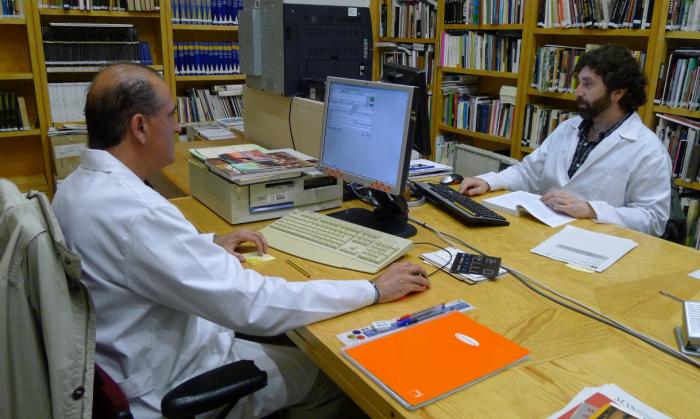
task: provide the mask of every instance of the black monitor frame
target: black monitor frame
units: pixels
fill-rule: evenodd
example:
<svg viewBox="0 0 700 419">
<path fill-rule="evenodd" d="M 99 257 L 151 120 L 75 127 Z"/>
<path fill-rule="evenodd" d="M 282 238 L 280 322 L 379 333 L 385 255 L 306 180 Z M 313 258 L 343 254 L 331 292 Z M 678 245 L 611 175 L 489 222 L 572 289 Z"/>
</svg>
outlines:
<svg viewBox="0 0 700 419">
<path fill-rule="evenodd" d="M 430 133 L 430 127 L 426 78 L 426 72 L 420 69 L 392 63 L 383 63 L 381 80 L 390 83 L 407 85 L 414 87 L 412 114 L 413 128 L 414 132 L 413 139 L 413 148 L 423 156 L 429 156 L 432 151 Z"/>
</svg>

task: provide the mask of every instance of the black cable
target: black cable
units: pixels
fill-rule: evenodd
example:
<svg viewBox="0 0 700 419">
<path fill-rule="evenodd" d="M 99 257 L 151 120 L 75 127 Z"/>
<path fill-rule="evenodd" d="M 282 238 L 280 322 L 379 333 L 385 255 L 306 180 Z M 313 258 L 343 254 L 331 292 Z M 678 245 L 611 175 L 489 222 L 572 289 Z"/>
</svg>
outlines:
<svg viewBox="0 0 700 419">
<path fill-rule="evenodd" d="M 292 108 L 293 103 L 296 96 L 296 94 L 292 96 L 291 96 L 289 105 L 288 114 L 288 124 L 291 141 L 293 150 L 297 151 L 294 139 L 291 120 Z"/>
<path fill-rule="evenodd" d="M 414 242 L 414 245 L 424 244 L 426 245 L 430 245 L 436 247 L 441 250 L 445 251 L 450 256 L 445 264 L 435 270 L 429 274 L 428 274 L 426 278 L 428 278 L 434 274 L 444 269 L 452 260 L 451 254 L 450 253 L 447 249 L 436 244 L 428 242 Z"/>
</svg>

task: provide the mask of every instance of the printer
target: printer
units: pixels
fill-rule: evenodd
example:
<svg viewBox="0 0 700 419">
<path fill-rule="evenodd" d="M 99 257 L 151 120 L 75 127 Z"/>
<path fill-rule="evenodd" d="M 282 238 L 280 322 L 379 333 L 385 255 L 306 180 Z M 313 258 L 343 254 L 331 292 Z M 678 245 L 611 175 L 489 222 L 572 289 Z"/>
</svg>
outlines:
<svg viewBox="0 0 700 419">
<path fill-rule="evenodd" d="M 231 224 L 238 224 L 282 217 L 293 209 L 303 209 L 315 211 L 338 207 L 342 204 L 342 181 L 313 168 L 303 172 L 277 174 L 273 173 L 263 173 L 243 179 L 233 181 L 226 179 L 211 171 L 204 162 L 191 154 L 188 160 L 190 192 L 193 196 Z"/>
</svg>

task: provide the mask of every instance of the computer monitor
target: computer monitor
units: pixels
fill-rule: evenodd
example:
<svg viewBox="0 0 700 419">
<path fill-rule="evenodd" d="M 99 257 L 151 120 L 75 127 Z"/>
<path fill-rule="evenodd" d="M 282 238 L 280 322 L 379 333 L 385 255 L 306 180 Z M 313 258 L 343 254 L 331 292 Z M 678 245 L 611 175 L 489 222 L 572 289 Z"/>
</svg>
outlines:
<svg viewBox="0 0 700 419">
<path fill-rule="evenodd" d="M 430 124 L 429 117 L 427 88 L 426 87 L 426 72 L 417 68 L 390 63 L 383 63 L 382 74 L 381 80 L 386 82 L 411 86 L 415 87 L 413 98 L 412 117 L 414 129 L 413 148 L 422 155 L 427 156 L 431 154 Z"/>
<path fill-rule="evenodd" d="M 331 216 L 402 237 L 410 237 L 416 233 L 416 228 L 408 224 L 408 206 L 402 195 L 407 181 L 412 145 L 412 133 L 410 127 L 413 87 L 395 84 L 331 77 L 327 77 L 326 92 L 319 164 L 324 170 L 337 173 L 343 180 L 364 185 L 370 188 L 379 205 L 374 211 L 356 208 L 335 213 Z"/>
</svg>

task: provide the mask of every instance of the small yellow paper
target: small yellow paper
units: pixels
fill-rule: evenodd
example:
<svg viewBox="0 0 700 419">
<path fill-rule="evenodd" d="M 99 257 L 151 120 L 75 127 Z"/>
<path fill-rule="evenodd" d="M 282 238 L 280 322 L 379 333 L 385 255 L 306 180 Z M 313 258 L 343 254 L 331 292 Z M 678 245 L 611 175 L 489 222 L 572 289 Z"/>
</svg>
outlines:
<svg viewBox="0 0 700 419">
<path fill-rule="evenodd" d="M 258 252 L 249 252 L 247 253 L 243 253 L 243 256 L 245 256 L 245 261 L 249 263 L 250 265 L 254 265 L 268 261 L 274 260 L 275 258 L 274 256 L 267 254 L 260 255 Z"/>
</svg>

